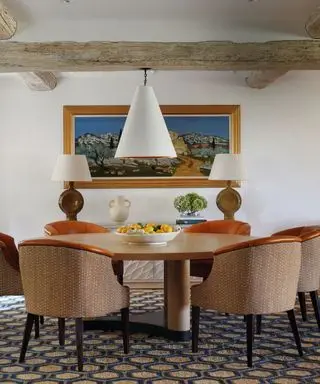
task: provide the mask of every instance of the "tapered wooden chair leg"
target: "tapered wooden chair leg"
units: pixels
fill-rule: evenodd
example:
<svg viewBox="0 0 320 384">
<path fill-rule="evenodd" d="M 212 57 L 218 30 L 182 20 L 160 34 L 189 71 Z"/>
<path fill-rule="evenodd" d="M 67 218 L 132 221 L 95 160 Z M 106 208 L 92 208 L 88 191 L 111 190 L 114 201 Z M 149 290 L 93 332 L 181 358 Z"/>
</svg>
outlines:
<svg viewBox="0 0 320 384">
<path fill-rule="evenodd" d="M 43 325 L 44 323 L 44 316 L 40 316 L 40 324 Z"/>
<path fill-rule="evenodd" d="M 128 354 L 129 350 L 129 308 L 127 307 L 121 309 L 122 330 L 123 332 L 123 345 L 124 353 L 127 354 Z"/>
<path fill-rule="evenodd" d="M 77 351 L 78 369 L 79 371 L 83 371 L 83 319 L 81 318 L 76 318 L 75 322 L 76 326 L 76 343 Z"/>
<path fill-rule="evenodd" d="M 303 354 L 300 337 L 297 326 L 295 316 L 293 308 L 292 310 L 287 311 L 287 313 L 295 340 L 298 351 L 300 356 L 304 355 Z"/>
<path fill-rule="evenodd" d="M 123 280 L 124 268 L 123 261 L 118 261 L 118 270 L 117 279 L 120 284 L 123 285 Z"/>
<path fill-rule="evenodd" d="M 30 338 L 31 333 L 35 319 L 38 316 L 28 313 L 27 316 L 24 333 L 22 345 L 19 359 L 19 363 L 23 363 L 25 360 L 25 356 L 27 351 L 28 345 Z"/>
<path fill-rule="evenodd" d="M 192 352 L 194 353 L 198 352 L 198 347 L 199 329 L 200 311 L 200 307 L 196 306 L 192 306 Z"/>
<path fill-rule="evenodd" d="M 247 346 L 247 363 L 248 367 L 252 367 L 252 361 L 253 341 L 253 315 L 251 314 L 247 315 L 246 316 L 246 326 Z"/>
<path fill-rule="evenodd" d="M 256 333 L 260 335 L 261 333 L 262 317 L 262 315 L 257 315 L 256 318 Z"/>
<path fill-rule="evenodd" d="M 310 295 L 312 302 L 315 314 L 316 319 L 317 321 L 318 327 L 320 330 L 320 312 L 318 296 L 317 291 L 314 291 L 310 292 Z"/>
<path fill-rule="evenodd" d="M 40 334 L 40 329 L 39 316 L 35 316 L 34 320 L 35 324 L 35 337 L 36 339 L 39 338 Z"/>
<path fill-rule="evenodd" d="M 307 321 L 307 310 L 306 306 L 305 293 L 303 292 L 298 292 L 298 296 L 300 307 L 302 319 L 303 321 Z"/>
<path fill-rule="evenodd" d="M 65 319 L 63 318 L 58 318 L 58 322 L 59 338 L 59 345 L 61 346 L 65 345 Z"/>
</svg>

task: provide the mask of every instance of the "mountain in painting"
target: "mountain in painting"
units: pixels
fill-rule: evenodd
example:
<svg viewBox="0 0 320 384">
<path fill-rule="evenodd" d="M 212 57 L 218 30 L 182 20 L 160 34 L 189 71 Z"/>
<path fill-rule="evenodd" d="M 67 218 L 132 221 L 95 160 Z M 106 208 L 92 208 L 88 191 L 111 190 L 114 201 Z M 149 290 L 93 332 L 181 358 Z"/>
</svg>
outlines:
<svg viewBox="0 0 320 384">
<path fill-rule="evenodd" d="M 75 152 L 79 154 L 85 154 L 87 157 L 92 177 L 167 177 L 171 176 L 178 177 L 191 177 L 208 176 L 216 153 L 227 153 L 229 150 L 229 140 L 216 136 L 197 133 L 179 134 L 169 129 L 170 135 L 178 156 L 174 159 L 159 158 L 149 159 L 120 159 L 114 158 L 120 135 L 116 133 L 105 133 L 98 135 L 90 133 L 86 133 L 75 139 Z"/>
</svg>

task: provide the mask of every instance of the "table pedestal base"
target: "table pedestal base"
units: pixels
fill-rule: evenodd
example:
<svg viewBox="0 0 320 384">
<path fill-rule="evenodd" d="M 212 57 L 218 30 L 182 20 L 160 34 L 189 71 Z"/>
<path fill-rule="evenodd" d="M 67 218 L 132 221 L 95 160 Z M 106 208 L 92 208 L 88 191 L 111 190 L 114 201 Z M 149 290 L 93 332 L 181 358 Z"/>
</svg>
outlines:
<svg viewBox="0 0 320 384">
<path fill-rule="evenodd" d="M 130 316 L 129 331 L 133 333 L 146 333 L 150 335 L 163 337 L 175 341 L 188 341 L 191 336 L 190 331 L 177 331 L 168 329 L 165 325 L 165 318 L 164 311 L 155 311 L 153 312 L 148 312 L 141 314 L 131 314 Z M 86 320 L 84 320 L 84 330 L 102 330 L 106 331 L 115 330 L 121 330 L 121 322 L 120 317 L 115 316 L 113 317 L 108 317 Z"/>
</svg>

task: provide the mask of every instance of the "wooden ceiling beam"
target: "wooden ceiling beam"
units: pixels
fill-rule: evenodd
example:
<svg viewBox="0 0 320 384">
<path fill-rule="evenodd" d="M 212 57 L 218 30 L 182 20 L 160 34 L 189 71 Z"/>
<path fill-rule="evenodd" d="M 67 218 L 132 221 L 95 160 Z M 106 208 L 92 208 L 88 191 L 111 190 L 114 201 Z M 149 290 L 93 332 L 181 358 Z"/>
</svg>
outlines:
<svg viewBox="0 0 320 384">
<path fill-rule="evenodd" d="M 26 84 L 30 89 L 35 90 L 47 91 L 55 88 L 57 84 L 57 79 L 55 75 L 51 72 L 38 72 L 28 72 L 21 74 Z M 0 40 L 4 40 L 12 38 L 16 32 L 17 28 L 17 22 L 15 18 L 9 11 L 6 7 L 0 3 Z"/>
<path fill-rule="evenodd" d="M 318 9 L 313 13 L 312 13 L 305 24 L 305 29 L 308 36 L 314 39 L 320 39 L 320 9 Z"/>
<path fill-rule="evenodd" d="M 265 71 L 257 71 L 251 72 L 249 76 L 246 79 L 246 83 L 249 87 L 257 89 L 262 89 L 266 87 L 275 81 L 280 77 L 284 75 L 288 71 L 284 70 L 267 70 Z"/>
<path fill-rule="evenodd" d="M 286 41 L 254 42 L 248 43 L 218 42 L 26 42 L 0 42 L 0 72 L 56 71 L 74 72 L 81 71 L 133 70 L 146 67 L 161 70 L 260 70 L 320 70 L 320 42 L 309 40 L 290 40 Z"/>
</svg>

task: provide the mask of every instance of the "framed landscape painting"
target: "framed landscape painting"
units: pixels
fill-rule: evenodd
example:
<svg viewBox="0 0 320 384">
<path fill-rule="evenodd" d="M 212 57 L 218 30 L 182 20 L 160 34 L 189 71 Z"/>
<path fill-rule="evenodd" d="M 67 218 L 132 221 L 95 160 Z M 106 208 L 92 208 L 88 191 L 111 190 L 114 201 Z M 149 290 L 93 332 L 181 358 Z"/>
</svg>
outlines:
<svg viewBox="0 0 320 384">
<path fill-rule="evenodd" d="M 188 188 L 207 187 L 221 187 L 226 184 L 222 181 L 210 181 L 208 177 L 216 154 L 223 153 L 240 153 L 240 105 L 166 105 L 160 106 L 177 154 L 177 158 L 145 159 L 119 159 L 114 156 L 130 106 L 64 106 L 63 110 L 64 118 L 64 154 L 86 154 L 93 182 L 76 182 L 76 188 L 157 188 L 184 187 Z"/>
</svg>

